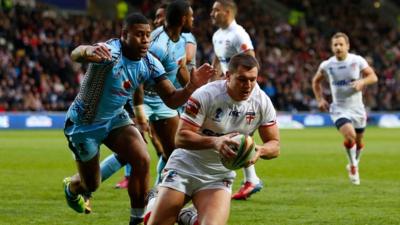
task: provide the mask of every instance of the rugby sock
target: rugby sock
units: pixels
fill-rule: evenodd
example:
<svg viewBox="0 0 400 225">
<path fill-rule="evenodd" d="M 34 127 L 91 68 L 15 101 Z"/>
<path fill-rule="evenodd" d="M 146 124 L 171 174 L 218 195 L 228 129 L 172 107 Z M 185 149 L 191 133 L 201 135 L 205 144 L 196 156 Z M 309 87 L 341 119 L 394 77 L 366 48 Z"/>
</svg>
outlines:
<svg viewBox="0 0 400 225">
<path fill-rule="evenodd" d="M 360 162 L 361 154 L 364 148 L 364 144 L 363 143 L 359 143 L 361 144 L 357 145 L 356 154 L 356 159 L 358 163 Z"/>
<path fill-rule="evenodd" d="M 163 158 L 165 157 L 160 157 L 157 165 L 157 177 L 155 181 L 155 185 L 159 185 L 157 184 L 161 183 L 162 176 L 162 172 L 166 165 L 167 161 L 167 160 Z"/>
<path fill-rule="evenodd" d="M 358 166 L 358 163 L 356 159 L 356 150 L 357 146 L 356 146 L 355 142 L 345 141 L 344 144 L 350 165 L 357 166 Z"/>
<path fill-rule="evenodd" d="M 139 222 L 143 221 L 144 213 L 144 208 L 131 208 L 131 217 L 130 215 L 131 219 L 129 220 L 134 221 L 141 221 Z"/>
<path fill-rule="evenodd" d="M 180 214 L 179 217 L 178 221 L 182 223 L 179 224 L 188 225 L 199 225 L 198 219 L 198 215 L 197 213 L 193 214 L 183 213 L 185 214 Z"/>
<path fill-rule="evenodd" d="M 244 174 L 244 181 L 247 182 L 247 181 L 252 183 L 254 184 L 258 184 L 260 181 L 259 177 L 257 175 L 255 170 L 255 166 L 253 165 L 250 166 L 246 168 L 243 168 Z"/>
<path fill-rule="evenodd" d="M 100 166 L 101 176 L 102 182 L 103 182 L 109 178 L 112 175 L 122 168 L 123 164 L 119 161 L 118 157 L 114 154 L 111 154 L 101 162 Z"/>
<path fill-rule="evenodd" d="M 127 164 L 125 167 L 125 177 L 129 177 L 131 173 L 131 169 L 132 169 L 131 165 Z"/>
</svg>

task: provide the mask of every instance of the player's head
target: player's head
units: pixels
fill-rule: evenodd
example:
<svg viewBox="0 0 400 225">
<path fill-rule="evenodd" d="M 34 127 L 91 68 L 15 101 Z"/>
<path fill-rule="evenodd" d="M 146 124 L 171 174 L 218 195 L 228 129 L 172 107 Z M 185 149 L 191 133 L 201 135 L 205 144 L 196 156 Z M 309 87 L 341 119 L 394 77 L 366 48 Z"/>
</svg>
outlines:
<svg viewBox="0 0 400 225">
<path fill-rule="evenodd" d="M 136 58 L 140 58 L 146 55 L 150 42 L 150 36 L 151 30 L 150 25 L 146 17 L 139 13 L 132 13 L 127 16 L 123 22 L 121 38 L 122 43 L 124 48 L 126 48 L 127 52 Z"/>
<path fill-rule="evenodd" d="M 210 14 L 213 25 L 215 25 L 222 28 L 226 28 L 235 18 L 237 11 L 237 7 L 236 3 L 232 0 L 216 0 L 213 5 L 212 8 L 211 14 Z"/>
<path fill-rule="evenodd" d="M 166 9 L 166 18 L 165 18 L 167 26 L 174 27 L 182 27 L 182 32 L 190 32 L 192 28 L 193 22 L 193 11 L 188 1 L 182 0 L 177 0 L 168 4 L 167 8 Z"/>
<path fill-rule="evenodd" d="M 345 59 L 348 53 L 350 46 L 349 39 L 348 37 L 345 33 L 339 32 L 333 35 L 331 39 L 331 49 L 335 56 L 340 60 L 341 60 Z"/>
<path fill-rule="evenodd" d="M 256 84 L 259 69 L 259 65 L 255 57 L 244 53 L 240 53 L 233 56 L 230 60 L 227 73 L 227 77 L 228 93 L 233 100 L 238 101 L 242 101 L 248 99 Z"/>
<path fill-rule="evenodd" d="M 154 27 L 158 27 L 163 25 L 165 20 L 166 9 L 167 7 L 167 3 L 162 3 L 157 9 L 155 15 L 154 22 Z"/>
</svg>

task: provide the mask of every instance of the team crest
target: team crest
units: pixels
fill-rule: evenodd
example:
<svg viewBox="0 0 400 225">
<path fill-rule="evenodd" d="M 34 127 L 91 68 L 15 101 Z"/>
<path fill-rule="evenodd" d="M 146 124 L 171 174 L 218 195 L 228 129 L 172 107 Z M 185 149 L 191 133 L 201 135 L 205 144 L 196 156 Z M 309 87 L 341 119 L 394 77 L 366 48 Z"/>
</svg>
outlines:
<svg viewBox="0 0 400 225">
<path fill-rule="evenodd" d="M 353 71 L 356 70 L 357 66 L 357 64 L 356 63 L 352 63 L 350 66 Z"/>
<path fill-rule="evenodd" d="M 246 112 L 245 117 L 248 125 L 249 124 L 256 118 L 256 113 L 254 112 Z"/>
<path fill-rule="evenodd" d="M 187 102 L 185 108 L 185 113 L 190 116 L 192 117 L 196 117 L 200 109 L 200 103 L 195 99 L 190 97 Z"/>
<path fill-rule="evenodd" d="M 131 84 L 130 80 L 127 80 L 123 82 L 123 88 L 126 90 L 128 90 L 132 88 L 132 84 Z"/>
</svg>

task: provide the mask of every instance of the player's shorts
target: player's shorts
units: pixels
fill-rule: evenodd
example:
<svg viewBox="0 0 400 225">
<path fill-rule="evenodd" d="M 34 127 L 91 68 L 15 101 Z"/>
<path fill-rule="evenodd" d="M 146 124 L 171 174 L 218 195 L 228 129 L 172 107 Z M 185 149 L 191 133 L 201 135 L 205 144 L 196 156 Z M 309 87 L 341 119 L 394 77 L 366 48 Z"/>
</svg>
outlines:
<svg viewBox="0 0 400 225">
<path fill-rule="evenodd" d="M 66 118 L 64 133 L 69 143 L 69 147 L 73 153 L 75 160 L 84 162 L 88 161 L 94 157 L 98 154 L 100 145 L 113 129 L 129 125 L 133 123 L 128 114 L 125 110 L 121 113 L 115 116 L 111 119 L 103 122 L 81 125 L 73 123 L 69 118 Z"/>
<path fill-rule="evenodd" d="M 162 177 L 162 181 L 159 185 L 162 187 L 167 187 L 183 193 L 191 197 L 196 193 L 202 190 L 215 189 L 221 189 L 227 191 L 230 195 L 232 192 L 232 184 L 235 178 L 227 174 L 225 178 L 222 178 L 218 176 L 213 177 L 212 175 L 207 177 L 188 173 L 177 170 L 171 169 L 164 169 Z"/>
<path fill-rule="evenodd" d="M 145 114 L 149 121 L 156 121 L 165 119 L 172 118 L 178 115 L 178 111 L 170 108 L 162 102 L 150 103 L 152 102 L 145 102 L 144 105 L 144 110 Z"/>
<path fill-rule="evenodd" d="M 350 122 L 351 122 L 355 129 L 363 129 L 366 127 L 367 123 L 367 117 L 365 109 L 363 106 L 359 107 L 343 107 L 332 104 L 330 106 L 330 114 L 332 121 L 340 127 L 336 127 L 339 129 L 344 123 L 340 123 L 340 121 L 346 121 L 342 119 L 346 119 Z"/>
</svg>

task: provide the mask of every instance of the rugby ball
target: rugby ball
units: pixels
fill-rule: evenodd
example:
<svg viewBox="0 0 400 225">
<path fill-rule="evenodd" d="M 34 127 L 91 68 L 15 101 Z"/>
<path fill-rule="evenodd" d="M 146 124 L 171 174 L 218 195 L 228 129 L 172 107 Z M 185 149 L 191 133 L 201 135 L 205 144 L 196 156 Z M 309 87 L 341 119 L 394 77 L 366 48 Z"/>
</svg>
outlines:
<svg viewBox="0 0 400 225">
<path fill-rule="evenodd" d="M 237 153 L 236 157 L 227 159 L 227 158 L 221 156 L 221 161 L 222 163 L 227 169 L 234 170 L 244 167 L 250 159 L 251 160 L 254 156 L 256 151 L 255 150 L 255 144 L 253 138 L 250 136 L 242 134 L 238 134 L 230 138 L 232 139 L 239 143 L 240 143 L 239 146 L 232 145 L 231 148 L 233 150 Z"/>
</svg>

